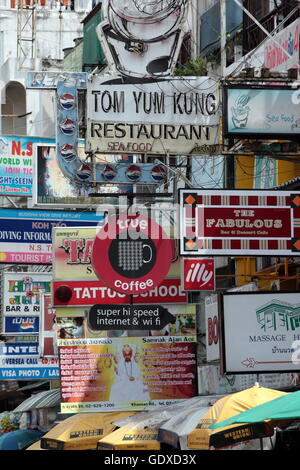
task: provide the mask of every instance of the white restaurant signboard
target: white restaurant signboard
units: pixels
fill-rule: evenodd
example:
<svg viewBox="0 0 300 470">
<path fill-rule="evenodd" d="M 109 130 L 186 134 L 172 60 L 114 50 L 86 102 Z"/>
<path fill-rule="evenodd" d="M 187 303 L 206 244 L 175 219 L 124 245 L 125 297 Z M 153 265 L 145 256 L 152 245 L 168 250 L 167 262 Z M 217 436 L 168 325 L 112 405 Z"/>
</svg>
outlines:
<svg viewBox="0 0 300 470">
<path fill-rule="evenodd" d="M 223 302 L 221 316 L 223 372 L 230 374 L 245 373 L 257 373 L 300 371 L 300 292 L 275 292 L 241 293 L 223 293 Z"/>
<path fill-rule="evenodd" d="M 195 77 L 186 79 L 176 78 L 134 83 L 115 77 L 111 79 L 101 76 L 91 76 L 88 83 L 87 94 L 87 125 L 86 152 L 115 153 L 178 154 L 201 153 L 208 153 L 210 146 L 215 147 L 219 144 L 218 137 L 219 109 L 219 92 L 217 82 L 209 77 Z"/>
<path fill-rule="evenodd" d="M 213 256 L 224 256 L 228 255 L 243 256 L 260 256 L 264 255 L 273 256 L 296 256 L 300 254 L 300 193 L 287 191 L 261 191 L 183 189 L 179 191 L 180 205 L 180 254 L 184 256 L 189 255 L 194 257 L 206 255 Z"/>
</svg>

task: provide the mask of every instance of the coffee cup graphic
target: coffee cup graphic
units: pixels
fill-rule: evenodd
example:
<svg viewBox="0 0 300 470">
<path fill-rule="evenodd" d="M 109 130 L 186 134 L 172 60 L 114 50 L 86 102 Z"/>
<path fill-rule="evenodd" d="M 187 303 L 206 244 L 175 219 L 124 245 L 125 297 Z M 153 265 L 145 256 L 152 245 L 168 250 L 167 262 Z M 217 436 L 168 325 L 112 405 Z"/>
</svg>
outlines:
<svg viewBox="0 0 300 470">
<path fill-rule="evenodd" d="M 118 274 L 131 278 L 141 277 L 147 274 L 152 268 L 156 259 L 156 249 L 152 239 L 140 239 L 136 240 L 126 239 L 114 239 L 110 245 L 109 254 L 110 261 L 113 267 Z"/>
</svg>

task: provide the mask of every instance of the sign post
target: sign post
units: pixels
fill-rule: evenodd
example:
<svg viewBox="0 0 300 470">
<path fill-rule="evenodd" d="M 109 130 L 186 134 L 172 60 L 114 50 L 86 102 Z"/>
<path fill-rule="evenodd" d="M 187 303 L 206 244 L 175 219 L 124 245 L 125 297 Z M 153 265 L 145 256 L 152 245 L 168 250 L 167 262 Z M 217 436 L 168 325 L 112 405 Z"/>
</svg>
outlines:
<svg viewBox="0 0 300 470">
<path fill-rule="evenodd" d="M 175 323 L 176 319 L 168 310 L 161 306 L 151 305 L 94 305 L 90 310 L 88 316 L 88 321 L 89 325 L 92 330 L 133 330 L 160 330 L 170 323 Z"/>
</svg>

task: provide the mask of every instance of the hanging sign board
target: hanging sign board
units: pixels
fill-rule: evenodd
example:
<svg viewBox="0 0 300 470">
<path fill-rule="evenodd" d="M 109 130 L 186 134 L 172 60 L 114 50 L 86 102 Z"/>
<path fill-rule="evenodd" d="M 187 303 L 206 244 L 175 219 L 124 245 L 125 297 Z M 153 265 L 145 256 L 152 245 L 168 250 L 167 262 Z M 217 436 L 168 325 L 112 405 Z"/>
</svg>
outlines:
<svg viewBox="0 0 300 470">
<path fill-rule="evenodd" d="M 131 330 L 129 329 L 138 330 L 160 330 L 170 323 L 175 323 L 176 319 L 168 310 L 161 306 L 149 305 L 121 305 L 117 306 L 107 305 L 95 305 L 89 310 L 88 319 L 89 325 L 92 330 Z"/>
<path fill-rule="evenodd" d="M 228 86 L 224 88 L 224 122 L 223 124 L 224 136 L 230 138 L 243 138 L 298 139 L 300 130 L 299 89 L 270 86 L 256 87 Z"/>
<path fill-rule="evenodd" d="M 299 227 L 300 207 L 300 194 L 284 191 L 268 191 L 212 190 L 195 189 L 191 190 L 179 190 L 180 198 L 180 254 L 196 256 L 207 255 L 213 256 L 220 255 L 225 256 L 229 255 L 242 256 L 294 256 L 300 254 L 300 231 Z"/>
<path fill-rule="evenodd" d="M 244 373 L 258 373 L 300 371 L 299 334 L 299 314 L 300 296 L 299 292 L 274 292 L 242 293 L 223 293 L 223 306 L 221 312 L 221 319 L 223 371 L 229 374 Z"/>
<path fill-rule="evenodd" d="M 153 220 L 143 216 L 130 216 L 126 215 L 111 219 L 98 232 L 93 244 L 91 259 L 95 273 L 102 282 L 118 292 L 132 295 L 145 293 L 161 283 L 169 270 L 173 256 L 173 244 L 163 229 Z"/>
<path fill-rule="evenodd" d="M 165 77 L 172 74 L 178 58 L 185 32 L 188 9 L 188 0 L 164 1 L 125 2 L 121 0 L 103 0 L 101 7 L 101 22 L 96 29 L 109 69 L 114 68 L 119 74 L 138 79 Z"/>
<path fill-rule="evenodd" d="M 202 153 L 201 148 L 216 147 L 219 142 L 218 137 L 219 109 L 219 95 L 217 83 L 212 79 L 205 77 L 198 77 L 183 79 L 175 78 L 136 84 L 130 83 L 125 83 L 117 77 L 108 81 L 106 77 L 90 76 L 87 93 L 87 125 L 86 152 L 116 153 L 178 154 Z"/>
<path fill-rule="evenodd" d="M 131 303 L 130 295 L 116 291 L 108 286 L 98 279 L 91 262 L 92 249 L 96 234 L 100 227 L 78 227 L 75 229 L 69 227 L 53 228 L 53 306 L 58 307 L 90 307 L 96 304 L 124 304 Z M 132 295 L 132 303 L 143 304 L 185 304 L 187 301 L 187 293 L 182 290 L 180 283 L 180 265 L 179 261 L 173 261 L 166 276 L 159 285 L 155 286 L 149 291 L 139 294 Z M 61 298 L 57 293 L 61 291 L 65 292 L 68 287 L 68 298 Z"/>
</svg>

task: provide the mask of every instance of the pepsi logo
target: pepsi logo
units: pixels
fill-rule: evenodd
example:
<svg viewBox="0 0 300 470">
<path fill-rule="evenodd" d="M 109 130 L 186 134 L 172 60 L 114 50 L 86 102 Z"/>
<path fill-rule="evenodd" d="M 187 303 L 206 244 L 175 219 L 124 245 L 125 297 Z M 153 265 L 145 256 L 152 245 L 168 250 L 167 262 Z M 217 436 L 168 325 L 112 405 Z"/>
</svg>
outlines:
<svg viewBox="0 0 300 470">
<path fill-rule="evenodd" d="M 68 118 L 60 122 L 59 126 L 62 133 L 66 135 L 72 135 L 75 133 L 76 125 L 75 121 Z"/>
<path fill-rule="evenodd" d="M 59 97 L 59 103 L 62 108 L 66 110 L 70 110 L 74 108 L 75 106 L 75 96 L 70 93 L 65 93 Z"/>
<path fill-rule="evenodd" d="M 77 177 L 82 181 L 87 181 L 91 177 L 92 171 L 88 164 L 82 164 L 80 168 L 76 171 Z"/>
<path fill-rule="evenodd" d="M 62 157 L 65 161 L 70 162 L 74 160 L 76 158 L 77 154 L 77 153 L 73 145 L 69 144 L 66 144 L 62 146 L 60 150 L 60 153 Z"/>
<path fill-rule="evenodd" d="M 166 180 L 167 176 L 166 170 L 162 165 L 158 165 L 154 167 L 153 166 L 151 173 L 151 175 L 154 181 L 159 182 Z"/>
<path fill-rule="evenodd" d="M 102 174 L 103 179 L 108 180 L 106 181 L 111 181 L 115 178 L 117 174 L 117 170 L 113 167 L 109 165 L 105 165 L 105 166 L 101 174 Z"/>
<path fill-rule="evenodd" d="M 140 180 L 141 176 L 141 170 L 139 166 L 135 165 L 130 165 L 128 169 L 127 169 L 125 173 L 128 179 L 131 181 L 135 182 Z"/>
</svg>

